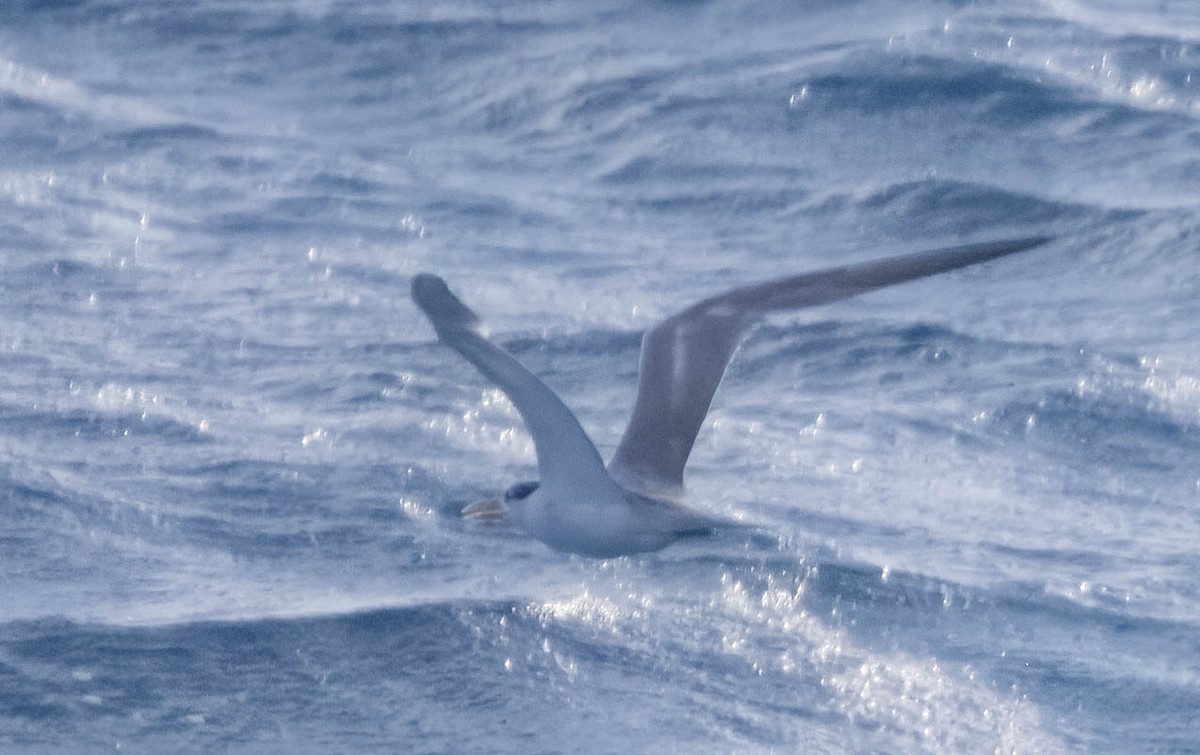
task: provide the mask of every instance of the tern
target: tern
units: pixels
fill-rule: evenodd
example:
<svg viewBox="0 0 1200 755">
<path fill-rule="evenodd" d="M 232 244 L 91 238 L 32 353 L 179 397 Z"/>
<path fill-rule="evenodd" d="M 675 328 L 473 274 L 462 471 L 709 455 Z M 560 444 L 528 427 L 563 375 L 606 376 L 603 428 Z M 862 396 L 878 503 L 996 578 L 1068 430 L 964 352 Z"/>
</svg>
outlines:
<svg viewBox="0 0 1200 755">
<path fill-rule="evenodd" d="M 602 559 L 658 550 L 683 538 L 711 534 L 723 522 L 682 505 L 684 466 L 731 358 L 748 331 L 768 314 L 832 302 L 888 286 L 984 262 L 1037 247 L 1051 240 L 1047 236 L 957 246 L 801 274 L 737 288 L 701 301 L 656 324 L 643 334 L 637 395 L 630 422 L 608 466 L 573 413 L 548 386 L 483 334 L 480 318 L 457 298 L 438 275 L 419 273 L 412 279 L 411 297 L 432 323 L 440 342 L 457 351 L 509 398 L 525 422 L 534 444 L 540 481 L 515 484 L 501 500 L 472 504 L 462 511 L 467 518 L 505 517 L 530 536 L 559 551 Z"/>
</svg>

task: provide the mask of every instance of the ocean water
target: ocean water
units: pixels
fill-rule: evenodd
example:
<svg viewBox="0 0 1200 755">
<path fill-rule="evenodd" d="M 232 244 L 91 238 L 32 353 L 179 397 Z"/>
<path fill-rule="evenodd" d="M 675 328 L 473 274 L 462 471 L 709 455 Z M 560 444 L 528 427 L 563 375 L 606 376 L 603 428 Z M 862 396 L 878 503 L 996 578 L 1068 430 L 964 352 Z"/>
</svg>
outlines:
<svg viewBox="0 0 1200 755">
<path fill-rule="evenodd" d="M 17 0 L 0 6 L 0 752 L 451 752 L 1200 753 L 1200 6 L 1187 0 L 695 2 L 408 2 L 311 0 Z M 688 467 L 691 505 L 753 525 L 756 531 L 605 562 L 561 555 L 507 528 L 461 522 L 457 508 L 535 474 L 532 446 L 512 406 L 436 338 L 407 295 L 414 272 L 437 272 L 486 318 L 494 336 L 565 398 L 606 456 L 614 449 L 632 404 L 640 331 L 657 319 L 732 285 L 936 246 L 1045 233 L 1057 240 L 1031 253 L 768 322 L 745 342 L 719 393 Z"/>
</svg>

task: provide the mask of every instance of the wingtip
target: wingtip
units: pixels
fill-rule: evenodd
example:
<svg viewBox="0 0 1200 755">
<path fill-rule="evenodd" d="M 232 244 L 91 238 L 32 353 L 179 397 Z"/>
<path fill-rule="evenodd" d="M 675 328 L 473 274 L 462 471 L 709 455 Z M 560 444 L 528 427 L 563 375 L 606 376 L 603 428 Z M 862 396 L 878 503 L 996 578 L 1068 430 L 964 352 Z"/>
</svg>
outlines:
<svg viewBox="0 0 1200 755">
<path fill-rule="evenodd" d="M 1034 249 L 1054 240 L 1054 236 L 1046 235 L 1032 236 L 971 244 L 964 245 L 961 249 L 966 250 L 977 250 L 985 257 L 998 257 Z"/>
<path fill-rule="evenodd" d="M 1049 235 L 1038 235 L 1021 238 L 1012 239 L 993 243 L 993 253 L 990 258 L 1002 257 L 1031 250 L 1043 246 L 1056 238 Z M 987 247 L 986 243 L 980 247 Z"/>
<path fill-rule="evenodd" d="M 441 335 L 446 329 L 475 329 L 479 323 L 479 317 L 455 296 L 441 277 L 428 273 L 419 273 L 413 277 L 411 285 L 411 296 L 414 301 L 430 320 Z"/>
<path fill-rule="evenodd" d="M 1056 239 L 1049 235 L 1032 236 L 974 243 L 940 249 L 903 258 L 894 258 L 900 260 L 926 261 L 929 265 L 915 277 L 921 277 L 985 262 L 1038 248 Z"/>
<path fill-rule="evenodd" d="M 440 290 L 448 292 L 448 288 L 444 280 L 435 274 L 427 273 L 418 273 L 413 278 L 411 284 L 411 294 L 414 301 L 420 305 L 424 301 L 428 300 Z"/>
</svg>

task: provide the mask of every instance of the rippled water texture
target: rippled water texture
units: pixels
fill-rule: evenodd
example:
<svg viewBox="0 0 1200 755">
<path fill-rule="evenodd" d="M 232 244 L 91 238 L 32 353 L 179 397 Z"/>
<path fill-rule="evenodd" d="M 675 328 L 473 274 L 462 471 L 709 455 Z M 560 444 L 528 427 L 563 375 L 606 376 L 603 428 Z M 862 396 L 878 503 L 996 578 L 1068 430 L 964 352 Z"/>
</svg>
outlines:
<svg viewBox="0 0 1200 755">
<path fill-rule="evenodd" d="M 17 0 L 0 7 L 0 750 L 7 752 L 1200 752 L 1200 12 L 1187 1 L 491 3 Z M 535 474 L 532 446 L 512 406 L 436 338 L 407 296 L 412 274 L 435 271 L 485 316 L 493 336 L 563 396 L 606 457 L 614 449 L 632 404 L 641 329 L 728 286 L 919 249 L 1036 233 L 1058 238 L 1035 252 L 769 322 L 747 339 L 718 395 L 689 465 L 690 504 L 755 529 L 636 558 L 596 561 L 560 555 L 508 528 L 460 521 L 457 508 Z"/>
</svg>

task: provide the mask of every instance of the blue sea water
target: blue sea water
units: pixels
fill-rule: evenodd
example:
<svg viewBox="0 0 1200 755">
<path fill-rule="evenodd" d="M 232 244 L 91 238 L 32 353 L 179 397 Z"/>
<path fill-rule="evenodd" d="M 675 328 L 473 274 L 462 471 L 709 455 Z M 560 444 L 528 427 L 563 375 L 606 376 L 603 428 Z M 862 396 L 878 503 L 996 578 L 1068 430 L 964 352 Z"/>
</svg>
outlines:
<svg viewBox="0 0 1200 755">
<path fill-rule="evenodd" d="M 409 2 L 309 0 L 16 0 L 0 6 L 0 752 L 1163 752 L 1200 752 L 1200 5 L 1184 0 L 705 2 Z M 746 341 L 717 397 L 688 467 L 691 505 L 754 525 L 759 535 L 690 543 L 645 556 L 599 561 L 561 555 L 506 528 L 462 523 L 456 509 L 534 474 L 532 446 L 512 406 L 436 339 L 407 296 L 413 273 L 435 271 L 486 317 L 493 335 L 561 394 L 607 457 L 632 406 L 640 331 L 657 319 L 733 284 L 954 243 L 1045 233 L 1058 240 L 1031 253 L 769 322 Z"/>
</svg>

